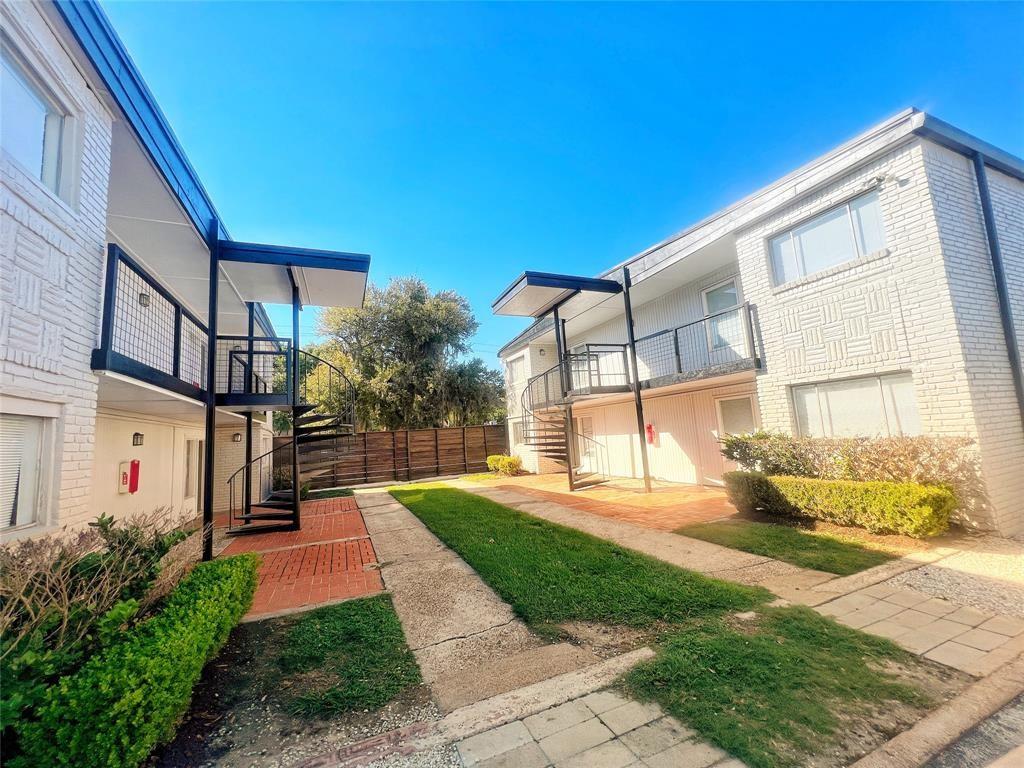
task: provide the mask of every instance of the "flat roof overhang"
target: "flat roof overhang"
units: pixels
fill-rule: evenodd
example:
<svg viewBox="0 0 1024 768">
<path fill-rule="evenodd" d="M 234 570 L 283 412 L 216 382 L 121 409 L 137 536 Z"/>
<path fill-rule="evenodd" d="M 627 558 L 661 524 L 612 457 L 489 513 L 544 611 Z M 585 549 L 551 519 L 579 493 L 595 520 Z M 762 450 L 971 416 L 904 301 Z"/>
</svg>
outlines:
<svg viewBox="0 0 1024 768">
<path fill-rule="evenodd" d="M 562 319 L 570 319 L 605 301 L 609 296 L 622 292 L 622 285 L 615 280 L 526 271 L 504 291 L 492 304 L 492 311 L 494 315 L 540 318 L 558 306 Z"/>
<path fill-rule="evenodd" d="M 219 258 L 222 269 L 245 301 L 287 304 L 292 302 L 293 283 L 297 288 L 301 305 L 333 307 L 361 307 L 364 299 L 371 256 L 364 254 L 339 252 L 221 240 L 219 244 Z"/>
</svg>

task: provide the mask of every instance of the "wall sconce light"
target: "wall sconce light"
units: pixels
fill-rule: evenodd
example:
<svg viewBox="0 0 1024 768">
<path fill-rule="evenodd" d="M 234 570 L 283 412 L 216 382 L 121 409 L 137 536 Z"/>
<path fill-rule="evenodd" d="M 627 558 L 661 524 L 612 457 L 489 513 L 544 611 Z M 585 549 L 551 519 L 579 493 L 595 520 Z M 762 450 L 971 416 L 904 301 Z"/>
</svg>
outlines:
<svg viewBox="0 0 1024 768">
<path fill-rule="evenodd" d="M 544 356 L 546 355 L 546 351 L 543 347 L 538 350 L 539 356 Z"/>
<path fill-rule="evenodd" d="M 242 434 L 237 432 L 232 434 L 232 442 L 238 443 L 242 441 Z"/>
<path fill-rule="evenodd" d="M 139 432 L 134 432 L 132 438 L 132 446 L 142 446 L 144 441 L 144 434 Z"/>
<path fill-rule="evenodd" d="M 150 307 L 150 295 L 144 292 L 140 292 L 138 297 L 139 303 L 142 307 Z"/>
</svg>

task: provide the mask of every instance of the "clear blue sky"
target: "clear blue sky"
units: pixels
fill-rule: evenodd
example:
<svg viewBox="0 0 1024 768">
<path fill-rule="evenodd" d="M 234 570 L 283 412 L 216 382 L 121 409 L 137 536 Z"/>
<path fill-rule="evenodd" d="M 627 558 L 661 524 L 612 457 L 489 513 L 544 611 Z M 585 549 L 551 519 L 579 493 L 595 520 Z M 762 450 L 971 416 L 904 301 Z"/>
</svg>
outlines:
<svg viewBox="0 0 1024 768">
<path fill-rule="evenodd" d="M 523 268 L 593 274 L 771 181 L 906 106 L 917 106 L 1017 155 L 1024 155 L 1024 4 L 564 4 L 104 3 L 107 12 L 162 107 L 235 238 L 370 253 L 372 279 L 382 284 L 395 275 L 418 274 L 434 289 L 451 288 L 469 297 L 481 326 L 473 350 L 494 365 L 496 352 L 526 321 L 490 316 L 490 302 Z M 290 329 L 289 312 L 271 308 L 279 331 Z M 300 328 L 308 336 L 314 318 L 306 311 Z"/>
</svg>

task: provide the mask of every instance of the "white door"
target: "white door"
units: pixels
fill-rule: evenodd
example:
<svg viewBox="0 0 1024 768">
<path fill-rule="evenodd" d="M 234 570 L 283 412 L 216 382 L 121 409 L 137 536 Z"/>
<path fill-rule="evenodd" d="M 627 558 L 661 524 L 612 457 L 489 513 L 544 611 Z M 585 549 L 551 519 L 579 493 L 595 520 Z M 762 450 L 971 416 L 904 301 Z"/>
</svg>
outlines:
<svg viewBox="0 0 1024 768">
<path fill-rule="evenodd" d="M 576 435 L 577 448 L 576 452 L 577 460 L 577 470 L 584 472 L 599 472 L 597 465 L 597 452 L 594 440 L 594 425 L 592 416 L 582 416 L 574 419 L 574 431 Z"/>
</svg>

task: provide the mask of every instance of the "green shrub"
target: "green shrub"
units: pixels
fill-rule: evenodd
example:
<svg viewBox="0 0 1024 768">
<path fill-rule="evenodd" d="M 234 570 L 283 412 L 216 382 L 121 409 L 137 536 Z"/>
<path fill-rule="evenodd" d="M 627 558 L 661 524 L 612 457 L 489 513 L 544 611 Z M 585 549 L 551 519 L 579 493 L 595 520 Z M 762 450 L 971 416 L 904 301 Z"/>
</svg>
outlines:
<svg viewBox="0 0 1024 768">
<path fill-rule="evenodd" d="M 978 455 L 970 438 L 917 436 L 874 438 L 808 438 L 760 431 L 751 435 L 727 436 L 721 441 L 723 456 L 739 464 L 741 469 L 759 471 L 772 476 L 780 475 L 835 480 L 908 482 L 949 487 L 954 492 L 958 513 L 968 521 L 982 514 L 987 501 L 984 484 L 980 473 Z"/>
<path fill-rule="evenodd" d="M 78 670 L 47 689 L 32 719 L 15 724 L 23 754 L 10 763 L 16 766 L 139 766 L 157 745 L 169 740 L 190 702 L 192 691 L 206 663 L 217 653 L 242 615 L 247 611 L 257 584 L 258 556 L 249 554 L 198 565 L 177 587 L 157 614 L 129 630 L 89 659 Z"/>
<path fill-rule="evenodd" d="M 950 515 L 955 505 L 953 494 L 944 488 L 919 484 L 876 481 L 825 480 L 786 476 L 771 476 L 758 472 L 727 472 L 724 476 L 730 500 L 742 513 L 758 511 L 775 516 L 810 518 L 845 525 L 862 527 L 873 533 L 895 533 L 921 538 L 940 534 L 947 529 Z"/>
<path fill-rule="evenodd" d="M 503 475 L 512 476 L 521 474 L 523 470 L 522 460 L 519 456 L 497 455 L 492 455 L 487 457 L 487 464 L 489 471 Z"/>
</svg>

